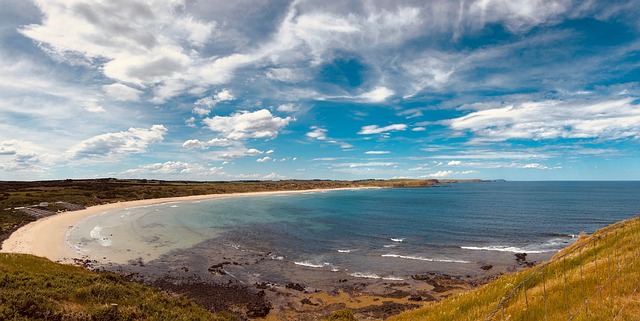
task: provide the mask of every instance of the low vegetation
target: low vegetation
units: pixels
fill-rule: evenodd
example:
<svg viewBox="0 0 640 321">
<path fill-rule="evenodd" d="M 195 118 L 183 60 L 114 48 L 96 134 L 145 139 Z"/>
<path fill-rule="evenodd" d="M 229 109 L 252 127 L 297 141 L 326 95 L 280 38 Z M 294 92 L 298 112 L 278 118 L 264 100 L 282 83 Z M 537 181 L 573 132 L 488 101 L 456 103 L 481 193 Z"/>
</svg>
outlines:
<svg viewBox="0 0 640 321">
<path fill-rule="evenodd" d="M 420 320 L 622 320 L 637 320 L 640 313 L 640 219 L 636 218 L 603 228 L 591 236 L 581 238 L 573 245 L 557 254 L 547 263 L 517 273 L 504 275 L 497 280 L 476 290 L 453 296 L 436 304 L 392 317 L 389 321 Z M 501 303 L 506 294 L 508 299 Z"/>
<path fill-rule="evenodd" d="M 79 267 L 54 263 L 46 259 L 24 254 L 8 254 L 2 253 L 0 257 L 0 320 L 179 320 L 212 320 L 217 321 L 236 320 L 235 316 L 224 314 L 213 314 L 188 300 L 180 297 L 173 297 L 145 286 L 124 281 L 120 276 L 109 273 L 98 274 Z"/>
</svg>

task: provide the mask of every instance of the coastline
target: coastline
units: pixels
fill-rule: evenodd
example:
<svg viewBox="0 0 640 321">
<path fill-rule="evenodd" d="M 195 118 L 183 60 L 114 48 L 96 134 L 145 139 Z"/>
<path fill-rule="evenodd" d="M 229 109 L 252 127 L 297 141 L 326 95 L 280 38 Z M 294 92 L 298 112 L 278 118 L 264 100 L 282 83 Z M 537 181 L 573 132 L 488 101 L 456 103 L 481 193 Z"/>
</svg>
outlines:
<svg viewBox="0 0 640 321">
<path fill-rule="evenodd" d="M 112 203 L 88 207 L 84 210 L 64 212 L 37 220 L 21 227 L 10 235 L 2 244 L 0 253 L 16 253 L 29 254 L 47 258 L 55 262 L 66 264 L 75 264 L 75 259 L 79 259 L 81 255 L 66 242 L 66 237 L 68 230 L 82 220 L 106 212 L 131 207 L 145 206 L 173 202 L 183 202 L 238 197 L 265 196 L 283 194 L 293 194 L 326 191 L 382 188 L 380 187 L 348 187 L 342 188 L 295 190 L 291 190 L 256 192 L 220 194 L 209 194 L 177 197 L 149 199 Z"/>
<path fill-rule="evenodd" d="M 160 260 L 131 261 L 125 264 L 113 262 L 111 256 L 105 263 L 77 251 L 67 238 L 70 229 L 85 219 L 125 208 L 142 207 L 162 204 L 226 198 L 261 196 L 274 197 L 285 194 L 380 188 L 376 187 L 350 187 L 346 188 L 322 188 L 299 190 L 199 195 L 182 197 L 160 198 L 113 203 L 89 207 L 84 210 L 59 214 L 44 218 L 20 228 L 3 244 L 1 252 L 26 253 L 45 257 L 61 263 L 81 265 L 90 270 L 114 272 L 126 280 L 148 285 L 185 296 L 212 311 L 231 311 L 244 316 L 248 306 L 256 306 L 267 313 L 266 320 L 319 320 L 325 318 L 341 307 L 350 309 L 360 317 L 380 319 L 408 310 L 432 304 L 453 295 L 474 289 L 493 280 L 502 274 L 512 272 L 526 267 L 517 260 L 507 263 L 489 266 L 487 270 L 477 262 L 477 273 L 470 274 L 427 268 L 420 272 L 407 274 L 397 279 L 385 277 L 368 277 L 352 271 L 329 272 L 311 267 L 295 268 L 296 272 L 283 279 L 262 278 L 256 271 L 279 271 L 284 265 L 270 256 L 269 249 L 246 247 L 252 251 L 239 251 L 235 248 L 228 248 L 230 244 L 240 244 L 221 238 L 197 245 L 192 248 L 175 251 Z M 197 255 L 188 261 L 183 259 L 195 253 Z M 234 236 L 243 237 L 243 232 Z M 300 264 L 292 261 L 285 264 Z M 530 258 L 537 259 L 534 253 Z M 284 267 L 288 271 L 295 270 Z"/>
</svg>

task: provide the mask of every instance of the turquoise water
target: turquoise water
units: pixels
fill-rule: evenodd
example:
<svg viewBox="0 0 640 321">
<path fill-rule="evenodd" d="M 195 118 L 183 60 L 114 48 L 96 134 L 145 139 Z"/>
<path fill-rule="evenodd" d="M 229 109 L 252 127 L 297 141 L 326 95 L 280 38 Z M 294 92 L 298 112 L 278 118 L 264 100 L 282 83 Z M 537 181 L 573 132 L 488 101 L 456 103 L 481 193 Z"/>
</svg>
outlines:
<svg viewBox="0 0 640 321">
<path fill-rule="evenodd" d="M 273 262 L 258 273 L 264 275 L 295 269 L 345 273 L 357 277 L 398 279 L 427 271 L 466 273 L 479 270 L 479 266 L 486 263 L 502 266 L 513 264 L 514 253 L 524 252 L 537 259 L 547 258 L 574 241 L 576 235 L 583 231 L 590 233 L 609 224 L 631 217 L 640 211 L 640 182 L 496 182 L 492 183 L 460 183 L 431 188 L 345 190 L 271 196 L 249 196 L 193 202 L 173 203 L 106 213 L 83 222 L 70 232 L 68 240 L 82 252 L 98 256 L 152 259 L 176 249 L 184 249 L 207 240 L 218 239 L 232 248 L 269 253 Z"/>
</svg>

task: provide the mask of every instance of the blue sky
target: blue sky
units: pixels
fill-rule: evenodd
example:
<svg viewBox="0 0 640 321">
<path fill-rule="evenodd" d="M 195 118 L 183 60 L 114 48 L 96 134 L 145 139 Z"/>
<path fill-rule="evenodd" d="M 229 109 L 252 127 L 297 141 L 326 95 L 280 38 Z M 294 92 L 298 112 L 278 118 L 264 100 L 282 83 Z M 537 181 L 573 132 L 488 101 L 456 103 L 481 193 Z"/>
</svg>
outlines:
<svg viewBox="0 0 640 321">
<path fill-rule="evenodd" d="M 0 180 L 23 180 L 102 177 L 177 179 L 183 180 L 425 178 L 471 178 L 521 180 L 567 180 L 640 179 L 640 3 L 633 1 L 511 0 L 443 1 L 320 1 L 248 0 L 228 1 L 146 0 L 0 0 Z"/>
</svg>

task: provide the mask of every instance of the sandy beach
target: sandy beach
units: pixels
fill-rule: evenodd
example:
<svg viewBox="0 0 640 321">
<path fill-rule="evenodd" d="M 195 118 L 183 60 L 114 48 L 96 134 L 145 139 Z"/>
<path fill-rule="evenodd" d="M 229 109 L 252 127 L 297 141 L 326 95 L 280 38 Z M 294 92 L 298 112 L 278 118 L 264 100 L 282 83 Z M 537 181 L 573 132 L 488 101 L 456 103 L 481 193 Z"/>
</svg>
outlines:
<svg viewBox="0 0 640 321">
<path fill-rule="evenodd" d="M 0 252 L 30 254 L 47 258 L 53 261 L 69 264 L 74 263 L 74 258 L 80 258 L 80 254 L 66 242 L 65 238 L 69 229 L 82 220 L 101 213 L 132 207 L 152 205 L 170 202 L 195 201 L 220 198 L 260 196 L 301 193 L 335 190 L 351 190 L 355 188 L 339 188 L 335 189 L 323 189 L 261 192 L 199 195 L 182 197 L 149 199 L 114 203 L 90 207 L 85 210 L 65 212 L 32 222 L 15 231 L 8 239 L 3 242 Z"/>
</svg>

